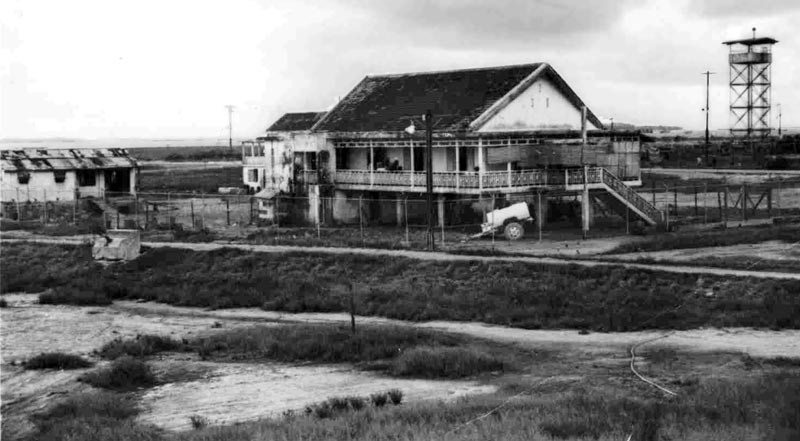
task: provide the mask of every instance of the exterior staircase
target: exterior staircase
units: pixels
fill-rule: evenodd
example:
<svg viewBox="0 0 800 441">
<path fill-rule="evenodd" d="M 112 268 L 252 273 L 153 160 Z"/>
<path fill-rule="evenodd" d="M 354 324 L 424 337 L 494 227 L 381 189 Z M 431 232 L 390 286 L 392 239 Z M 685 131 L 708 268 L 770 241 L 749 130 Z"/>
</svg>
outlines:
<svg viewBox="0 0 800 441">
<path fill-rule="evenodd" d="M 636 215 L 646 222 L 651 225 L 656 225 L 663 222 L 663 217 L 662 212 L 618 178 L 602 167 L 600 180 L 603 185 L 609 194 L 629 209 Z M 612 207 L 615 205 L 606 200 L 606 205 Z"/>
</svg>

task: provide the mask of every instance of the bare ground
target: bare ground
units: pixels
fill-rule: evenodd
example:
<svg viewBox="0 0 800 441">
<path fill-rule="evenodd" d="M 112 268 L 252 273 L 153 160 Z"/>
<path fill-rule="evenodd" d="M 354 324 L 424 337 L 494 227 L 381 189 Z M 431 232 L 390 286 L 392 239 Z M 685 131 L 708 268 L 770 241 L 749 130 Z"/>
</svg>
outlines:
<svg viewBox="0 0 800 441">
<path fill-rule="evenodd" d="M 780 261 L 795 261 L 800 260 L 800 244 L 790 244 L 780 241 L 768 241 L 760 243 L 715 247 L 710 247 L 630 253 L 607 255 L 605 257 L 621 260 L 632 261 L 644 258 L 660 261 L 682 262 L 691 261 L 696 259 L 712 257 L 718 258 L 743 257 Z"/>
<path fill-rule="evenodd" d="M 210 310 L 125 301 L 101 308 L 43 305 L 36 304 L 36 294 L 4 295 L 11 307 L 0 310 L 2 342 L 2 412 L 6 435 L 19 435 L 32 428 L 27 416 L 42 409 L 56 398 L 90 388 L 75 380 L 87 370 L 65 371 L 25 371 L 19 363 L 43 351 L 60 351 L 83 355 L 100 362 L 91 352 L 116 337 L 132 337 L 138 334 L 158 334 L 181 338 L 204 335 L 232 328 L 282 322 L 349 322 L 349 315 L 316 313 L 288 314 L 249 309 Z M 447 400 L 471 394 L 493 392 L 497 386 L 490 382 L 409 380 L 384 377 L 373 373 L 358 371 L 347 365 L 259 363 L 217 363 L 200 360 L 194 353 L 162 354 L 151 361 L 157 375 L 166 383 L 139 394 L 145 410 L 139 419 L 170 430 L 181 430 L 190 428 L 189 416 L 201 415 L 214 424 L 227 424 L 279 415 L 286 410 L 297 410 L 332 396 L 353 395 L 363 396 L 392 388 L 404 390 L 407 401 Z M 551 349 L 573 354 L 575 360 L 624 374 L 627 367 L 627 350 L 631 345 L 665 334 L 658 332 L 605 333 L 580 334 L 574 330 L 526 330 L 474 323 L 429 322 L 405 325 L 437 329 L 539 349 Z M 754 357 L 800 357 L 800 331 L 772 331 L 748 329 L 703 329 L 673 332 L 658 344 L 690 352 L 748 354 Z M 358 323 L 397 324 L 404 322 L 371 317 L 358 317 Z M 564 378 L 575 373 L 557 364 L 547 369 L 557 369 Z"/>
</svg>

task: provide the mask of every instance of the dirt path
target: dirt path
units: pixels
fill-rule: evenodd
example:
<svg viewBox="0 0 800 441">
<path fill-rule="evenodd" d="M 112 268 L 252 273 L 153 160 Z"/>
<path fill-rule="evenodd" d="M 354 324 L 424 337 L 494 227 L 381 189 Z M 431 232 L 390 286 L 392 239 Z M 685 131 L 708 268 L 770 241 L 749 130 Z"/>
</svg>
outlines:
<svg viewBox="0 0 800 441">
<path fill-rule="evenodd" d="M 229 248 L 252 252 L 273 253 L 302 252 L 337 254 L 358 254 L 403 257 L 414 259 L 436 261 L 487 261 L 558 265 L 578 265 L 588 267 L 612 267 L 621 266 L 625 268 L 685 274 L 713 275 L 737 277 L 750 277 L 768 279 L 781 279 L 800 280 L 800 273 L 792 273 L 769 271 L 754 271 L 707 267 L 617 262 L 604 261 L 599 258 L 582 260 L 578 259 L 563 259 L 551 257 L 491 256 L 457 255 L 440 252 L 434 252 L 364 248 L 307 247 L 274 245 L 258 245 L 225 243 L 142 242 L 143 247 L 167 247 L 200 251 L 206 251 Z M 3 238 L 3 242 L 18 242 L 22 241 L 57 244 L 77 244 L 84 243 L 86 238 L 53 237 L 26 235 L 25 238 Z"/>
<path fill-rule="evenodd" d="M 714 247 L 708 247 L 633 253 L 615 254 L 604 256 L 611 259 L 634 261 L 643 258 L 675 262 L 682 262 L 711 257 L 722 258 L 731 258 L 742 257 L 780 261 L 800 261 L 800 244 L 790 244 L 780 241 L 767 241 L 761 243 Z"/>
</svg>

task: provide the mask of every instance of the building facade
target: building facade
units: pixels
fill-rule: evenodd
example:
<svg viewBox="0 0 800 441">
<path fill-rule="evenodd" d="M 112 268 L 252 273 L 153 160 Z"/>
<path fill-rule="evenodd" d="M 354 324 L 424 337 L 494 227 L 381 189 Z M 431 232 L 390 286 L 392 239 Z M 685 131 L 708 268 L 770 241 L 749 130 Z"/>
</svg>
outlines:
<svg viewBox="0 0 800 441">
<path fill-rule="evenodd" d="M 130 195 L 135 194 L 138 170 L 138 163 L 123 149 L 24 149 L 0 151 L 1 184 L 2 202 L 7 203 L 73 201 L 79 198 Z"/>
<path fill-rule="evenodd" d="M 373 76 L 366 77 L 328 113 L 286 114 L 267 130 L 266 136 L 244 146 L 245 184 L 262 192 L 265 207 L 276 194 L 308 195 L 307 219 L 311 222 L 352 222 L 360 216 L 373 220 L 402 222 L 402 210 L 387 201 L 424 197 L 426 190 L 426 126 L 432 125 L 432 161 L 433 189 L 439 205 L 438 222 L 453 222 L 443 208 L 446 200 L 465 200 L 469 210 L 457 210 L 460 216 L 481 213 L 483 201 L 491 198 L 535 201 L 530 196 L 544 192 L 546 201 L 552 195 L 575 194 L 583 201 L 584 225 L 588 229 L 592 200 L 605 205 L 622 204 L 651 225 L 660 221 L 660 213 L 630 188 L 641 184 L 639 165 L 639 133 L 606 130 L 599 120 L 553 68 L 544 62 L 522 65 L 452 71 Z M 423 121 L 426 111 L 433 113 L 430 121 Z M 365 205 L 364 199 L 380 202 Z"/>
</svg>

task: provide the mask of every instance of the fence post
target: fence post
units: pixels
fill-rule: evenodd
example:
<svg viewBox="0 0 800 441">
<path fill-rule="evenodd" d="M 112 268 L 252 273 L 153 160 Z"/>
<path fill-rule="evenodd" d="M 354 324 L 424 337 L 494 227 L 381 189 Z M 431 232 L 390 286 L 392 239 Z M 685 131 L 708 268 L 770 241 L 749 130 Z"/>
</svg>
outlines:
<svg viewBox="0 0 800 441">
<path fill-rule="evenodd" d="M 139 206 L 138 199 L 138 193 L 134 194 L 134 210 L 135 228 L 138 230 L 140 227 L 140 225 L 138 217 L 139 212 L 138 211 L 138 204 Z"/>
<path fill-rule="evenodd" d="M 47 198 L 46 189 L 44 189 L 43 192 L 43 225 L 47 223 Z"/>
<path fill-rule="evenodd" d="M 721 193 L 718 189 L 717 191 L 718 209 L 718 211 L 720 222 L 724 222 L 722 207 Z"/>
<path fill-rule="evenodd" d="M 360 232 L 362 247 L 363 249 L 365 246 L 364 231 L 363 224 L 362 203 L 362 197 L 360 194 L 358 202 L 359 203 L 358 207 L 359 219 Z"/>
<path fill-rule="evenodd" d="M 494 222 L 494 214 L 491 225 L 493 227 L 491 228 L 492 234 L 492 247 L 494 250 L 495 244 L 495 229 L 493 224 Z M 492 194 L 492 205 L 491 210 L 492 212 L 495 208 L 495 194 Z"/>
<path fill-rule="evenodd" d="M 167 216 L 169 227 L 170 233 L 173 229 L 173 225 L 171 213 L 171 206 L 170 199 L 171 201 L 170 192 L 167 192 L 167 209 L 170 213 Z"/>
<path fill-rule="evenodd" d="M 729 187 L 726 185 L 724 189 L 724 194 L 723 217 L 726 228 L 727 228 L 728 212 L 729 191 Z"/>
<path fill-rule="evenodd" d="M 704 182 L 703 202 L 704 214 L 704 224 L 707 224 L 708 220 L 707 205 L 707 197 L 708 191 L 707 182 Z"/>
<path fill-rule="evenodd" d="M 229 198 L 225 198 L 226 206 L 226 220 L 227 226 L 230 226 L 230 215 Z"/>
<path fill-rule="evenodd" d="M 77 209 L 78 201 L 76 198 L 75 201 L 72 205 L 73 211 L 72 209 L 73 219 L 73 225 L 77 225 Z"/>
<path fill-rule="evenodd" d="M 405 223 L 405 230 L 406 244 L 410 247 L 409 223 L 408 219 L 407 202 L 408 198 L 407 194 L 404 194 L 404 216 L 403 216 Z"/>
<path fill-rule="evenodd" d="M 321 218 L 323 217 L 324 203 L 324 197 L 320 197 L 317 203 L 317 210 L 316 223 L 318 240 L 321 239 Z"/>
<path fill-rule="evenodd" d="M 446 207 L 445 205 L 445 201 L 441 199 L 442 206 L 440 223 L 441 227 L 442 245 L 443 247 L 445 244 L 445 217 L 446 219 L 445 212 Z"/>
<path fill-rule="evenodd" d="M 116 212 L 116 228 L 119 229 L 120 229 L 120 214 L 118 209 Z"/>
<path fill-rule="evenodd" d="M 145 201 L 145 229 L 146 231 L 149 227 L 149 205 L 147 201 Z"/>
<path fill-rule="evenodd" d="M 679 213 L 678 212 L 677 193 L 677 185 L 673 187 L 673 203 L 675 211 L 674 213 L 676 218 L 677 218 Z"/>
<path fill-rule="evenodd" d="M 538 241 L 541 242 L 542 240 L 542 228 L 543 224 L 542 211 L 542 199 L 541 188 L 537 192 L 537 199 L 538 197 L 537 206 L 537 217 L 538 237 Z"/>
<path fill-rule="evenodd" d="M 193 199 L 190 199 L 190 213 L 192 224 L 192 229 L 195 229 L 196 227 L 195 216 L 193 204 Z"/>
<path fill-rule="evenodd" d="M 742 221 L 746 221 L 747 219 L 746 209 L 747 191 L 746 184 L 743 183 L 741 187 L 741 193 L 740 197 L 741 201 L 741 213 Z"/>
<path fill-rule="evenodd" d="M 694 212 L 695 216 L 698 216 L 698 211 L 697 186 L 694 186 Z"/>
<path fill-rule="evenodd" d="M 784 178 L 779 178 L 778 181 L 778 190 L 776 194 L 777 197 L 776 200 L 778 215 L 780 217 L 782 212 L 781 197 L 780 199 L 781 191 L 781 187 L 782 179 Z"/>
</svg>

